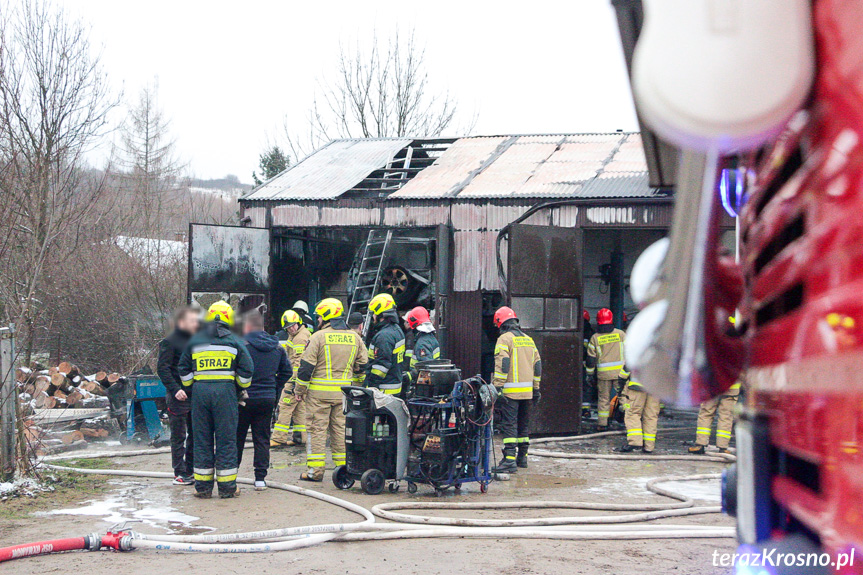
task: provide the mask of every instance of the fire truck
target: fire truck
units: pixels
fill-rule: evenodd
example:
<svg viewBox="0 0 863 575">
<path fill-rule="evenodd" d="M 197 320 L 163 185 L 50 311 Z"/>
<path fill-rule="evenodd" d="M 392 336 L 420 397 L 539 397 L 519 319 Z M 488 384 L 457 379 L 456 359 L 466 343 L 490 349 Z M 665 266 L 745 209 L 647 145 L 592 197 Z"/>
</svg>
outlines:
<svg viewBox="0 0 863 575">
<path fill-rule="evenodd" d="M 643 292 L 643 309 L 629 330 L 627 360 L 644 384 L 666 399 L 692 405 L 723 392 L 737 380 L 747 389 L 736 430 L 737 464 L 725 476 L 723 497 L 728 512 L 736 516 L 740 545 L 857 557 L 852 565 L 819 565 L 824 572 L 863 573 L 863 147 L 863 0 L 643 0 L 614 0 L 653 179 L 674 178 L 676 213 L 668 244 L 653 251 L 632 284 Z M 736 216 L 736 249 L 724 249 L 719 240 L 718 219 L 724 210 Z M 778 566 L 763 573 L 822 572 L 798 567 L 794 572 Z"/>
</svg>

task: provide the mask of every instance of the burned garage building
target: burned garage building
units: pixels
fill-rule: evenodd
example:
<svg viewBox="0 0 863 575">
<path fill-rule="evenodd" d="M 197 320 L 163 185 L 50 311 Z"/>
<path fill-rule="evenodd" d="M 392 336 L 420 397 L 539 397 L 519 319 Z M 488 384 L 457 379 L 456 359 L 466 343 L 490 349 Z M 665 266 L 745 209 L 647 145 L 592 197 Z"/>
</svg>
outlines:
<svg viewBox="0 0 863 575">
<path fill-rule="evenodd" d="M 498 306 L 508 303 L 518 312 L 523 327 L 534 337 L 544 358 L 543 397 L 536 423 L 537 432 L 578 431 L 581 397 L 582 311 L 611 307 L 621 319 L 624 311 L 634 312 L 625 284 L 637 254 L 668 231 L 672 198 L 660 187 L 650 186 L 640 134 L 623 132 L 601 134 L 471 137 L 455 139 L 363 139 L 334 141 L 241 198 L 245 228 L 191 227 L 190 288 L 197 299 L 216 292 L 268 305 L 274 321 L 299 298 L 312 303 L 324 297 L 336 297 L 360 310 L 373 292 L 385 289 L 393 294 L 402 312 L 418 304 L 433 310 L 445 357 L 451 358 L 465 374 L 490 373 L 495 336 L 490 317 Z M 221 257 L 216 257 L 211 237 L 198 249 L 197 236 L 224 235 Z M 244 275 L 218 274 L 226 259 Z M 241 285 L 233 284 L 231 277 L 247 278 Z"/>
</svg>

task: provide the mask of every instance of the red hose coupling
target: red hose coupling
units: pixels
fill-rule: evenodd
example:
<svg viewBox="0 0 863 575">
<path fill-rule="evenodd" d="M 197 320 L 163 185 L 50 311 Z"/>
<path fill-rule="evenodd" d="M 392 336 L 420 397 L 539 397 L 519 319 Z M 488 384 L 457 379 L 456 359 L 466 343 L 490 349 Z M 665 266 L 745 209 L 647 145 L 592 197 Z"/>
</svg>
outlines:
<svg viewBox="0 0 863 575">
<path fill-rule="evenodd" d="M 101 537 L 101 548 L 108 548 L 120 551 L 132 551 L 131 540 L 131 534 L 126 531 L 111 531 Z"/>
</svg>

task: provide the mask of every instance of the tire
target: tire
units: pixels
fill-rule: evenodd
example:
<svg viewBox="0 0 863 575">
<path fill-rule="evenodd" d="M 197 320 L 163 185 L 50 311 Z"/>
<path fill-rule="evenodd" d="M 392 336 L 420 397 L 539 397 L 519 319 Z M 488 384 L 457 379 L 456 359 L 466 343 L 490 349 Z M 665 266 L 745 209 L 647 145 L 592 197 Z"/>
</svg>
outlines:
<svg viewBox="0 0 863 575">
<path fill-rule="evenodd" d="M 422 284 L 411 276 L 406 269 L 400 266 L 389 266 L 381 272 L 380 285 L 381 290 L 392 295 L 397 305 L 402 306 L 413 304 L 417 296 Z"/>
<path fill-rule="evenodd" d="M 408 482 L 408 485 L 407 490 L 409 494 L 414 494 L 417 492 L 418 488 L 417 484 L 412 482 Z"/>
<path fill-rule="evenodd" d="M 361 487 L 366 494 L 373 495 L 377 495 L 383 492 L 386 483 L 386 479 L 381 471 L 376 469 L 369 469 L 362 474 L 361 479 Z"/>
<path fill-rule="evenodd" d="M 388 491 L 393 494 L 397 493 L 400 489 L 400 485 L 396 482 L 393 482 L 388 485 Z"/>
<path fill-rule="evenodd" d="M 349 476 L 347 468 L 345 465 L 340 465 L 335 468 L 332 475 L 333 484 L 340 490 L 346 490 L 351 488 L 354 484 L 355 480 Z"/>
</svg>

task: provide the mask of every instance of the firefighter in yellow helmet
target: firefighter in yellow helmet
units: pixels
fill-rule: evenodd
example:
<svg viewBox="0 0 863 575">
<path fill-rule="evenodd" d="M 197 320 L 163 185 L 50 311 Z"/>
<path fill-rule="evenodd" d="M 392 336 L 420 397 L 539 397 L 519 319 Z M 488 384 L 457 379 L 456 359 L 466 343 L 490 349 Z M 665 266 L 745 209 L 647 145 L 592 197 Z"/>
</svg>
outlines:
<svg viewBox="0 0 863 575">
<path fill-rule="evenodd" d="M 238 413 L 237 390 L 249 387 L 254 369 L 253 361 L 243 341 L 230 331 L 234 324 L 234 310 L 227 302 L 219 301 L 209 307 L 204 327 L 192 337 L 178 364 L 178 370 L 182 385 L 192 389 L 192 426 L 194 442 L 194 476 L 197 497 L 207 498 L 212 495 L 214 480 L 218 485 L 219 496 L 223 498 L 234 497 L 237 492 L 237 438 Z"/>
<path fill-rule="evenodd" d="M 369 304 L 369 309 L 373 315 L 373 333 L 369 347 L 369 362 L 366 367 L 366 387 L 376 387 L 386 394 L 400 394 L 402 386 L 402 364 L 404 360 L 406 347 L 405 336 L 400 326 L 395 301 L 390 294 L 383 293 L 373 297 Z"/>
<path fill-rule="evenodd" d="M 301 474 L 302 480 L 319 482 L 323 480 L 326 455 L 326 444 L 329 437 L 334 466 L 345 465 L 345 416 L 343 412 L 341 387 L 356 384 L 361 384 L 365 378 L 364 368 L 368 360 L 368 352 L 360 336 L 346 325 L 343 304 L 338 299 L 328 298 L 319 302 L 315 309 L 318 319 L 318 328 L 311 336 L 300 361 L 294 391 L 297 400 L 306 402 L 306 416 L 310 445 L 307 451 L 307 471 Z"/>
<path fill-rule="evenodd" d="M 293 310 L 286 310 L 282 316 L 281 321 L 282 329 L 276 335 L 281 346 L 285 349 L 294 374 L 284 387 L 280 396 L 278 416 L 271 439 L 271 447 L 301 445 L 306 443 L 307 435 L 305 406 L 304 402 L 298 401 L 294 395 L 294 388 L 301 358 L 310 339 L 311 334 L 298 313 Z"/>
</svg>

